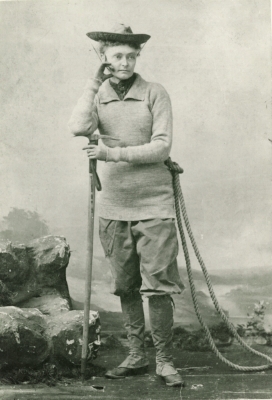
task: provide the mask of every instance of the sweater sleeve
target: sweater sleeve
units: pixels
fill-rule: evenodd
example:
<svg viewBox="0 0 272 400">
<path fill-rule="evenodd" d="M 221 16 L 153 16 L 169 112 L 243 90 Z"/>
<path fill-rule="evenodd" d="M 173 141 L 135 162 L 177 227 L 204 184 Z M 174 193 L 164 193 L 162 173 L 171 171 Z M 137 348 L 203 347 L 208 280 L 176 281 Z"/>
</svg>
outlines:
<svg viewBox="0 0 272 400">
<path fill-rule="evenodd" d="M 135 146 L 108 148 L 107 155 L 107 161 L 111 161 L 116 162 L 123 161 L 137 164 L 161 162 L 166 160 L 170 153 L 172 142 L 172 108 L 169 96 L 165 89 L 159 84 L 153 84 L 149 94 L 149 104 L 151 111 L 153 120 L 152 129 L 152 134 L 150 142 L 143 145 Z"/>
<path fill-rule="evenodd" d="M 93 133 L 97 129 L 98 123 L 98 118 L 96 106 L 95 101 L 95 96 L 97 93 L 101 84 L 97 80 L 89 79 L 85 87 L 83 94 L 79 99 L 73 111 L 68 124 L 69 129 L 75 136 L 80 135 L 89 135 Z"/>
</svg>

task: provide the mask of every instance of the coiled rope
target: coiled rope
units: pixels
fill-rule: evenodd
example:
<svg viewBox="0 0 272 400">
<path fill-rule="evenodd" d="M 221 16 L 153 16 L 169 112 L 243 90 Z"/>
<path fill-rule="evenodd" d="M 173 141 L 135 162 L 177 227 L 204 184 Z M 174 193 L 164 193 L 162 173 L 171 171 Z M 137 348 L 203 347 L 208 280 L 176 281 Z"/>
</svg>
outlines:
<svg viewBox="0 0 272 400">
<path fill-rule="evenodd" d="M 199 251 L 191 229 L 180 184 L 179 174 L 183 173 L 183 169 L 169 157 L 165 162 L 166 165 L 171 172 L 173 177 L 174 196 L 175 202 L 175 208 L 178 228 L 180 233 L 182 245 L 184 253 L 189 281 L 195 312 L 200 323 L 207 337 L 211 349 L 221 361 L 230 367 L 236 370 L 246 372 L 267 370 L 272 368 L 272 358 L 254 349 L 244 342 L 237 332 L 237 330 L 227 317 L 219 304 L 213 289 L 211 281 L 207 270 Z M 215 344 L 208 327 L 204 321 L 200 313 L 192 271 L 191 264 L 182 221 L 182 215 L 193 248 L 198 261 L 200 265 L 206 281 L 210 295 L 216 310 L 219 314 L 229 330 L 241 345 L 245 349 L 254 354 L 267 360 L 269 364 L 258 366 L 241 366 L 233 363 L 227 359 L 220 353 Z"/>
</svg>

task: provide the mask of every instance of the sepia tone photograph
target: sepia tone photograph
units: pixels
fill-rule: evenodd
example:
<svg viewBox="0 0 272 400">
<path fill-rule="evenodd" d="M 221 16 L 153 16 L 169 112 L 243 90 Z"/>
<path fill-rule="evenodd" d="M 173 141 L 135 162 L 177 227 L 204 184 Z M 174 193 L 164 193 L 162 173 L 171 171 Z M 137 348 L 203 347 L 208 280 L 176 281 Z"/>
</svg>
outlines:
<svg viewBox="0 0 272 400">
<path fill-rule="evenodd" d="M 86 399 L 137 400 L 272 399 L 272 213 L 271 14 L 271 0 L 16 0 L 0 0 L 1 31 L 0 60 L 1 81 L 0 120 L 0 398 L 7 400 Z"/>
</svg>

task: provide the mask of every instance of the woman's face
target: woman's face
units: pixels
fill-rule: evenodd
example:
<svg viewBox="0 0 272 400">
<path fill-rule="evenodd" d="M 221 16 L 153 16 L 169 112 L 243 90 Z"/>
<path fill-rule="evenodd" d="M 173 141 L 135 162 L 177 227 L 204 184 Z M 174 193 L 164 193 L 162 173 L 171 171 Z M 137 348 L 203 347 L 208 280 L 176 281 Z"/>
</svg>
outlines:
<svg viewBox="0 0 272 400">
<path fill-rule="evenodd" d="M 102 57 L 103 61 L 111 63 L 110 70 L 113 76 L 119 80 L 124 80 L 130 78 L 133 74 L 136 63 L 137 57 L 139 51 L 125 44 L 117 46 L 107 47 Z"/>
</svg>

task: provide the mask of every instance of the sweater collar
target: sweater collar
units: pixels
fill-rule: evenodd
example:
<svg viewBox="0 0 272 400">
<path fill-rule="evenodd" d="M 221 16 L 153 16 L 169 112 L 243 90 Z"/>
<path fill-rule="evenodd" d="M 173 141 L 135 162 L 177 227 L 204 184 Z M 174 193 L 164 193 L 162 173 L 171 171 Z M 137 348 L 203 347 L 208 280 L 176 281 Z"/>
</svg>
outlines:
<svg viewBox="0 0 272 400">
<path fill-rule="evenodd" d="M 147 83 L 139 74 L 135 73 L 136 77 L 136 78 L 132 86 L 129 91 L 124 98 L 124 100 L 129 99 L 133 99 L 141 101 L 143 101 L 145 97 L 145 93 L 147 85 Z M 107 79 L 100 88 L 98 94 L 99 101 L 101 104 L 106 103 L 108 103 L 112 101 L 121 101 L 113 88 L 110 83 Z"/>
<path fill-rule="evenodd" d="M 129 91 L 133 84 L 136 78 L 136 74 L 134 73 L 129 79 L 121 80 L 117 83 L 113 82 L 110 78 L 109 80 L 110 84 L 113 88 L 117 94 L 121 101 L 122 100 L 123 100 L 125 96 Z"/>
</svg>

